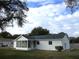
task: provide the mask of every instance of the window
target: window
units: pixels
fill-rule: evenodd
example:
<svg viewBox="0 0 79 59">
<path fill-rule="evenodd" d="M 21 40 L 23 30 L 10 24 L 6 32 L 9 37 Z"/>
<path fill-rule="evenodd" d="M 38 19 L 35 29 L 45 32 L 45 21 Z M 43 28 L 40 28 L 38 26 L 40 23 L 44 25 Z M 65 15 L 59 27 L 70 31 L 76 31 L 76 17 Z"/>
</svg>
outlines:
<svg viewBox="0 0 79 59">
<path fill-rule="evenodd" d="M 19 47 L 27 47 L 27 41 L 17 41 L 16 44 L 17 42 L 16 46 Z"/>
<path fill-rule="evenodd" d="M 37 41 L 38 46 L 39 45 L 39 41 Z"/>
<path fill-rule="evenodd" d="M 49 41 L 49 45 L 52 45 L 52 41 Z"/>
<path fill-rule="evenodd" d="M 20 47 L 21 42 L 19 41 L 17 41 L 16 44 L 17 47 Z"/>
</svg>

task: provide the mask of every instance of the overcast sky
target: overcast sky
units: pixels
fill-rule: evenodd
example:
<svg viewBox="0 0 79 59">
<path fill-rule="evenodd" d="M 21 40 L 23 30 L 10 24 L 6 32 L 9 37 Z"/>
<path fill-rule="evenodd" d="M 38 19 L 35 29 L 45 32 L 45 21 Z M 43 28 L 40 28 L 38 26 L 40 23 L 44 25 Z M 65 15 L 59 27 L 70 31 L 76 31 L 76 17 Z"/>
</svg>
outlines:
<svg viewBox="0 0 79 59">
<path fill-rule="evenodd" d="M 70 36 L 79 36 L 79 10 L 76 10 L 76 12 L 74 12 L 71 16 L 70 11 L 68 11 L 65 7 L 64 1 L 62 0 L 27 0 L 27 4 L 29 8 L 29 10 L 27 14 L 29 16 L 25 19 L 29 21 L 28 23 L 24 24 L 25 25 L 21 28 L 18 28 L 18 26 L 10 27 L 9 26 L 6 30 L 12 34 L 21 34 L 30 33 L 33 28 L 36 27 L 40 26 L 49 30 L 51 34 L 52 33 L 55 33 L 64 32 L 68 34 Z"/>
</svg>

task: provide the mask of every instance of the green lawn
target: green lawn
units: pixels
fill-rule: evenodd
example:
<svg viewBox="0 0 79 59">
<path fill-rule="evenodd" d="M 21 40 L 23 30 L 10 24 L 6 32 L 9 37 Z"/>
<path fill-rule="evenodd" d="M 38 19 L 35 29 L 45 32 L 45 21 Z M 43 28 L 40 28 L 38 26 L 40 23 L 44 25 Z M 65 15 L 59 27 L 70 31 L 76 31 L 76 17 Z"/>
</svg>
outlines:
<svg viewBox="0 0 79 59">
<path fill-rule="evenodd" d="M 36 50 L 35 52 L 35 50 L 31 51 L 19 51 L 7 48 L 0 48 L 0 59 L 79 59 L 79 50 L 66 51 L 62 52 L 48 51 L 40 51 Z"/>
</svg>

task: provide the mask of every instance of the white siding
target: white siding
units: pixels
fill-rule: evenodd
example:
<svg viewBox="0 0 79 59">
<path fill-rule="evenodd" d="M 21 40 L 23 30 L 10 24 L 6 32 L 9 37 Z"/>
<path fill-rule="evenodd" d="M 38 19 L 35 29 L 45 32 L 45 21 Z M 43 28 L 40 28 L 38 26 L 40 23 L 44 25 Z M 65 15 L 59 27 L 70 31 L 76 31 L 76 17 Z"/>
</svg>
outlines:
<svg viewBox="0 0 79 59">
<path fill-rule="evenodd" d="M 37 45 L 36 44 L 36 49 L 45 50 L 56 50 L 55 47 L 56 46 L 62 46 L 62 41 L 61 40 L 57 40 L 52 39 L 50 40 L 43 40 L 45 41 L 41 40 L 41 42 L 39 39 L 39 43 L 41 44 Z M 52 44 L 53 45 L 49 45 L 49 41 L 52 41 Z M 53 41 L 51 40 L 55 40 Z"/>
<path fill-rule="evenodd" d="M 16 46 L 16 50 L 32 50 L 29 48 L 25 48 L 19 47 L 21 48 L 17 47 Z"/>
<path fill-rule="evenodd" d="M 62 46 L 62 41 L 61 40 L 59 41 L 53 41 L 53 49 L 56 50 L 55 47 L 56 46 Z"/>
<path fill-rule="evenodd" d="M 64 38 L 62 40 L 64 50 L 69 49 L 70 49 L 70 45 L 69 40 L 67 36 L 64 36 Z"/>
<path fill-rule="evenodd" d="M 16 41 L 14 39 L 13 46 L 15 49 L 16 47 Z"/>
<path fill-rule="evenodd" d="M 28 39 L 22 36 L 18 39 L 15 40 L 19 41 L 23 41 L 28 40 Z"/>
</svg>

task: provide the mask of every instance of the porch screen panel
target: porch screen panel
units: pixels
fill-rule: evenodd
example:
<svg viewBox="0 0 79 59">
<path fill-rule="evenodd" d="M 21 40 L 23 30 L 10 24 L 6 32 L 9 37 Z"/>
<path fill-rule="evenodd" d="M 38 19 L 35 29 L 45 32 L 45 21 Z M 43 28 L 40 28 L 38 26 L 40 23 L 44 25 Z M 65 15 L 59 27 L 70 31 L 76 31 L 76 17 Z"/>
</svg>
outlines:
<svg viewBox="0 0 79 59">
<path fill-rule="evenodd" d="M 22 43 L 22 47 L 27 47 L 27 41 L 22 41 L 21 45 Z"/>
<path fill-rule="evenodd" d="M 17 41 L 17 42 L 16 46 L 19 47 L 27 47 L 27 41 Z"/>
<path fill-rule="evenodd" d="M 19 41 L 17 41 L 16 44 L 17 48 L 18 47 L 22 46 L 20 44 L 22 43 Z"/>
</svg>

